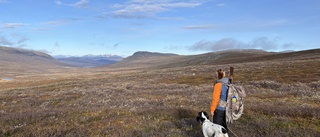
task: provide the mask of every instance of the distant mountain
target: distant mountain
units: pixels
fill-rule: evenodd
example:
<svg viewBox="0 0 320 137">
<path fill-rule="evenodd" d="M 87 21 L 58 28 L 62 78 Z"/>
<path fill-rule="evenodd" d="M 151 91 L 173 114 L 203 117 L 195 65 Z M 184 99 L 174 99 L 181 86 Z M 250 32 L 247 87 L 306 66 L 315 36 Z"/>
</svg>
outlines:
<svg viewBox="0 0 320 137">
<path fill-rule="evenodd" d="M 212 52 L 203 54 L 195 55 L 185 55 L 185 56 L 173 54 L 169 54 L 146 52 L 137 52 L 119 62 L 108 67 L 118 68 L 125 69 L 148 68 L 153 67 L 163 68 L 182 67 L 197 65 L 215 65 L 232 64 L 239 63 L 260 62 L 267 61 L 290 60 L 300 60 L 311 59 L 320 57 L 320 49 L 314 49 L 301 51 L 283 52 L 269 52 L 261 50 L 249 49 L 245 49 L 243 50 L 229 50 L 216 52 Z"/>
<path fill-rule="evenodd" d="M 145 51 L 137 51 L 139 52 L 135 52 L 132 56 L 130 56 L 117 63 L 113 64 L 107 67 L 113 67 L 118 68 L 120 67 L 133 69 L 131 68 L 140 68 L 153 66 L 157 66 L 161 64 L 165 64 L 166 63 L 171 61 L 169 60 L 174 60 L 180 58 L 181 56 L 176 54 L 168 53 L 149 52 Z"/>
<path fill-rule="evenodd" d="M 57 56 L 54 56 L 58 61 L 72 66 L 79 67 L 95 67 L 102 66 L 110 64 L 113 64 L 122 60 L 123 58 L 123 57 L 116 55 L 94 55 L 76 56 L 66 56 L 61 55 Z"/>
<path fill-rule="evenodd" d="M 195 55 L 180 55 L 168 53 L 158 53 L 141 51 L 137 52 L 121 61 L 111 66 L 112 67 L 119 67 L 132 69 L 137 68 L 160 67 L 181 67 L 194 65 L 219 64 L 231 63 L 237 61 L 247 61 L 245 60 L 239 60 L 242 59 L 247 59 L 252 57 L 265 56 L 263 55 L 275 54 L 261 50 L 249 49 L 242 49 L 240 50 L 229 50 L 216 52 L 212 52 L 203 54 Z"/>
<path fill-rule="evenodd" d="M 64 68 L 67 67 L 63 64 L 55 60 L 54 58 L 47 54 L 42 52 L 17 48 L 8 47 L 0 46 L 0 77 L 6 76 L 9 77 L 18 73 L 21 74 L 37 73 L 41 73 L 50 69 Z"/>
<path fill-rule="evenodd" d="M 131 57 L 130 55 L 127 59 L 141 58 L 150 57 L 154 57 L 169 56 L 177 56 L 177 54 L 167 53 L 150 52 L 145 51 L 137 51 L 139 52 L 135 52 Z"/>
<path fill-rule="evenodd" d="M 142 59 L 153 58 L 170 57 L 179 56 L 178 54 L 166 53 L 151 52 L 143 51 L 140 51 L 136 52 L 131 56 L 128 57 L 123 60 L 123 62 L 129 61 L 132 60 Z"/>
<path fill-rule="evenodd" d="M 296 52 L 293 50 L 283 50 L 285 51 L 280 51 L 283 53 Z"/>
<path fill-rule="evenodd" d="M 43 58 L 51 60 L 53 60 L 53 58 L 49 55 L 45 53 L 37 51 L 23 49 L 19 48 L 15 48 L 9 47 L 0 46 L 0 54 L 1 52 L 0 57 L 3 58 L 8 58 L 9 56 L 5 56 L 6 55 L 10 55 L 10 56 L 11 57 L 15 55 L 18 56 L 35 57 L 39 58 Z"/>
</svg>

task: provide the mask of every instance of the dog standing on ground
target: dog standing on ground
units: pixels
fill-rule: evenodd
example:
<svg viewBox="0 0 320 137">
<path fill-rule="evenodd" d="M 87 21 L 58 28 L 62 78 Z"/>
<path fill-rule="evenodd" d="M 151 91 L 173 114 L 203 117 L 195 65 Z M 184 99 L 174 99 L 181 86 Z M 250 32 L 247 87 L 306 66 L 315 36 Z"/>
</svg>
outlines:
<svg viewBox="0 0 320 137">
<path fill-rule="evenodd" d="M 202 111 L 200 112 L 199 112 L 197 117 L 197 121 L 202 123 L 202 129 L 204 137 L 228 137 L 227 131 L 223 126 L 216 124 L 215 124 L 210 121 L 207 113 L 203 111 Z"/>
</svg>

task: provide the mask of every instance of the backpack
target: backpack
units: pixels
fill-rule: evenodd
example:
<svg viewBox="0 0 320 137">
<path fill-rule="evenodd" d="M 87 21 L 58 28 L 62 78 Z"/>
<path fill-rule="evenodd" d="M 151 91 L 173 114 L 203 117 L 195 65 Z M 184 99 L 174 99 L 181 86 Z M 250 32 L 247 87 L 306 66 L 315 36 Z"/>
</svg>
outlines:
<svg viewBox="0 0 320 137">
<path fill-rule="evenodd" d="M 243 114 L 244 106 L 244 97 L 246 96 L 244 88 L 240 85 L 236 85 L 231 83 L 227 83 L 226 85 L 228 88 L 228 92 L 226 108 L 226 120 L 227 124 L 229 124 L 233 123 L 234 120 L 238 120 L 241 116 Z"/>
</svg>

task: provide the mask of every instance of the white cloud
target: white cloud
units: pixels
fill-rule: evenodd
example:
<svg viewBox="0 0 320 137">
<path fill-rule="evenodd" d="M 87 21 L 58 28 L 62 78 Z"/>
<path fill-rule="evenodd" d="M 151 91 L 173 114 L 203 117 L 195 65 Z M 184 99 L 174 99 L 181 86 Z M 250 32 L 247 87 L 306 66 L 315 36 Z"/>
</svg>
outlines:
<svg viewBox="0 0 320 137">
<path fill-rule="evenodd" d="M 182 28 L 187 29 L 211 29 L 215 27 L 215 25 L 211 24 L 207 24 L 205 25 L 197 25 L 185 26 Z"/>
<path fill-rule="evenodd" d="M 116 10 L 112 11 L 113 17 L 124 18 L 146 18 L 150 17 L 155 18 L 161 18 L 156 16 L 158 12 L 159 13 L 164 12 L 171 10 L 175 8 L 187 8 L 196 7 L 201 5 L 204 3 L 191 1 L 187 2 L 177 2 L 174 0 L 132 0 L 128 2 L 123 4 L 115 4 L 111 7 L 115 9 Z"/>
<path fill-rule="evenodd" d="M 77 2 L 70 5 L 72 6 L 80 8 L 86 7 L 89 2 L 89 0 L 81 0 Z"/>
<path fill-rule="evenodd" d="M 176 2 L 178 3 L 173 3 L 159 4 L 162 6 L 170 8 L 177 8 L 192 7 L 196 7 L 202 5 L 202 3 L 188 2 Z"/>
<path fill-rule="evenodd" d="M 27 24 L 21 23 L 5 23 L 0 25 L 4 28 L 17 28 L 27 26 Z"/>
<path fill-rule="evenodd" d="M 67 24 L 71 21 L 67 19 L 62 19 L 60 20 L 55 20 L 44 22 L 41 24 L 52 25 L 62 25 Z"/>
<path fill-rule="evenodd" d="M 63 5 L 63 3 L 61 1 L 57 0 L 55 1 L 56 5 Z"/>
<path fill-rule="evenodd" d="M 69 23 L 72 22 L 84 19 L 82 18 L 64 18 L 66 19 L 61 19 L 53 20 L 45 22 L 40 23 L 42 24 L 49 25 L 64 25 Z"/>
<path fill-rule="evenodd" d="M 280 39 L 278 37 L 273 39 L 270 39 L 266 37 L 259 37 L 254 39 L 246 45 L 248 46 L 246 47 L 253 48 L 258 48 L 268 50 L 272 50 L 277 49 L 279 42 Z"/>
<path fill-rule="evenodd" d="M 254 49 L 273 50 L 286 49 L 291 47 L 296 46 L 296 44 L 290 43 L 281 43 L 281 39 L 280 37 L 270 38 L 272 39 L 265 37 L 259 37 L 255 38 L 249 42 L 244 42 L 231 38 L 225 38 L 220 40 L 214 41 L 212 41 L 202 40 L 189 47 L 189 50 L 206 51 L 218 51 L 232 49 Z"/>
<path fill-rule="evenodd" d="M 216 6 L 221 7 L 226 5 L 222 3 L 221 3 L 216 5 Z"/>
<path fill-rule="evenodd" d="M 227 38 L 216 41 L 210 41 L 202 40 L 196 43 L 190 47 L 189 48 L 190 50 L 194 50 L 211 51 L 217 51 L 231 49 L 236 49 L 242 47 L 244 44 L 241 42 L 231 38 Z"/>
<path fill-rule="evenodd" d="M 15 40 L 16 44 L 21 44 L 29 40 L 29 36 L 28 38 L 27 36 L 15 33 L 16 34 L 12 34 L 12 36 Z"/>
<path fill-rule="evenodd" d="M 1 36 L 0 37 L 0 45 L 5 46 L 11 46 L 14 44 L 6 38 L 7 37 Z"/>
<path fill-rule="evenodd" d="M 55 0 L 55 4 L 59 6 L 62 5 L 74 7 L 80 8 L 84 8 L 87 7 L 87 6 L 89 2 L 89 0 L 80 0 L 74 3 L 65 3 L 59 0 Z"/>
<path fill-rule="evenodd" d="M 39 32 L 44 31 L 50 30 L 50 28 L 33 28 L 32 30 Z"/>
<path fill-rule="evenodd" d="M 30 41 L 29 37 L 26 36 L 21 34 L 13 33 L 15 34 L 12 34 L 8 36 L 0 36 L 0 45 L 3 46 L 9 46 L 20 47 L 24 47 L 26 46 L 25 41 L 26 43 L 29 39 Z"/>
<path fill-rule="evenodd" d="M 151 13 L 162 12 L 166 10 L 167 10 L 167 9 L 161 6 L 157 5 L 143 5 L 135 4 L 131 4 L 129 5 L 121 6 L 124 7 L 118 10 L 115 10 L 114 13 L 118 15 L 137 13 Z"/>
</svg>

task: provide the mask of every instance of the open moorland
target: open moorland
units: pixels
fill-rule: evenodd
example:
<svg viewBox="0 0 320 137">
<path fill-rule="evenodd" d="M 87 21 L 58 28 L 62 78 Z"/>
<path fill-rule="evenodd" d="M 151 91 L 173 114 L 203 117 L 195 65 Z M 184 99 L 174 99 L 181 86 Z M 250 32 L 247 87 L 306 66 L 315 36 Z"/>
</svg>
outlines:
<svg viewBox="0 0 320 137">
<path fill-rule="evenodd" d="M 215 74 L 216 70 L 221 68 L 227 70 L 232 65 L 235 69 L 234 83 L 243 85 L 247 94 L 244 113 L 240 119 L 230 126 L 230 136 L 248 137 L 263 136 L 277 137 L 288 136 L 315 137 L 320 135 L 320 49 L 286 53 L 275 53 L 251 50 L 219 52 L 188 56 L 169 54 L 142 53 L 134 55 L 114 65 L 96 68 L 70 68 L 57 63 L 51 69 L 38 65 L 38 69 L 30 70 L 23 69 L 33 67 L 14 64 L 15 71 L 6 64 L 0 64 L 1 78 L 10 77 L 10 79 L 0 79 L 0 136 L 42 136 L 108 136 L 159 137 L 203 137 L 200 124 L 196 120 L 197 113 L 202 110 L 209 112 L 213 85 L 216 78 Z M 10 70 L 10 74 L 6 73 Z"/>
</svg>

